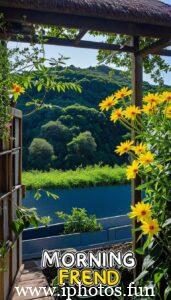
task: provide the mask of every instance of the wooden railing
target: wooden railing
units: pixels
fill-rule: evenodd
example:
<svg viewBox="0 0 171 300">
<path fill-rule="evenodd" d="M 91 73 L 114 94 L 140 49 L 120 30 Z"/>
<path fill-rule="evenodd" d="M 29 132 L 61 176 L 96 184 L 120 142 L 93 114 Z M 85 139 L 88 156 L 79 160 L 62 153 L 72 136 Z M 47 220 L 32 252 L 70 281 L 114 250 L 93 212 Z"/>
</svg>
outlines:
<svg viewBox="0 0 171 300">
<path fill-rule="evenodd" d="M 13 232 L 12 233 L 11 223 L 16 217 L 16 212 L 17 206 L 21 205 L 23 194 L 23 189 L 21 180 L 22 170 L 22 112 L 12 107 L 12 120 L 10 128 L 10 136 L 9 140 L 5 142 L 3 141 L 0 142 L 0 243 L 5 242 L 9 247 L 8 251 L 4 258 L 0 257 L 0 269 L 4 269 L 0 271 L 0 300 L 7 300 L 16 277 L 19 271 L 22 264 L 22 242 L 21 237 L 17 238 Z"/>
</svg>

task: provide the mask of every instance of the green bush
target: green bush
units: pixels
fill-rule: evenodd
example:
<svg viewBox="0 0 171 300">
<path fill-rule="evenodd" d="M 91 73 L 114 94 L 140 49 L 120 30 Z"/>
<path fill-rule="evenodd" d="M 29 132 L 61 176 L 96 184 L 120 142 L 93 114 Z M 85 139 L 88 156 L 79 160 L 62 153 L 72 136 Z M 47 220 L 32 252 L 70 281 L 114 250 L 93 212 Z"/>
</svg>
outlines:
<svg viewBox="0 0 171 300">
<path fill-rule="evenodd" d="M 95 215 L 88 215 L 87 211 L 83 208 L 73 208 L 71 214 L 67 214 L 63 212 L 56 212 L 57 216 L 65 221 L 64 226 L 64 233 L 69 234 L 69 233 L 88 232 L 92 232 L 102 230 L 102 225 L 99 223 L 98 223 Z"/>
<path fill-rule="evenodd" d="M 30 168 L 35 169 L 44 170 L 48 170 L 53 159 L 54 153 L 53 146 L 44 139 L 40 138 L 34 138 L 29 148 L 29 156 Z"/>
</svg>

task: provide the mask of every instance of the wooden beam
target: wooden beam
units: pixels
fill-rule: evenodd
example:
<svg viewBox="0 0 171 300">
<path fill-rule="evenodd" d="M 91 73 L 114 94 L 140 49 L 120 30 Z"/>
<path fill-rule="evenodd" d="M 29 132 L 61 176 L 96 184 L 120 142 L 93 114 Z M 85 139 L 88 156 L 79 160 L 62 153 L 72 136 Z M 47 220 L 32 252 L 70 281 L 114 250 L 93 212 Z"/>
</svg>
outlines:
<svg viewBox="0 0 171 300">
<path fill-rule="evenodd" d="M 55 38 L 51 37 L 49 38 L 45 37 L 45 39 L 44 43 L 50 45 L 64 46 L 71 47 L 93 49 L 100 50 L 98 49 L 105 50 L 115 51 L 122 52 L 126 52 L 130 53 L 134 52 L 134 51 L 133 47 L 129 46 L 125 46 L 109 44 L 100 42 L 84 41 L 79 41 L 76 43 L 75 44 L 75 40 L 71 40 Z M 26 35 L 21 38 L 18 40 L 16 35 L 12 34 L 5 35 L 5 36 L 2 34 L 0 34 L 0 38 L 3 39 L 8 39 L 11 41 L 15 41 L 28 43 L 32 42 L 40 44 L 38 43 L 40 43 L 39 39 L 35 36 L 33 37 L 30 35 Z"/>
<path fill-rule="evenodd" d="M 77 36 L 74 41 L 75 45 L 76 43 L 77 45 L 84 36 L 87 32 L 88 31 L 83 29 L 81 30 L 80 30 Z"/>
<path fill-rule="evenodd" d="M 157 53 L 154 53 L 161 56 L 166 56 L 171 57 L 171 50 L 167 49 L 164 49 L 162 50 Z"/>
<path fill-rule="evenodd" d="M 145 48 L 138 51 L 138 54 L 142 55 L 144 57 L 150 54 L 155 54 L 159 52 L 164 48 L 170 45 L 171 43 L 171 39 L 165 39 L 167 38 L 163 39 L 165 38 L 161 39 L 157 41 L 146 47 Z"/>
<path fill-rule="evenodd" d="M 139 107 L 142 107 L 143 87 L 142 89 L 143 83 L 143 70 L 142 57 L 139 53 L 139 49 L 140 45 L 139 37 L 133 37 L 132 44 L 132 45 L 136 51 L 136 52 L 132 54 L 132 85 L 133 93 L 132 100 L 133 104 Z M 142 196 L 141 195 L 141 191 L 137 190 L 136 188 L 141 184 L 141 180 L 139 176 L 137 176 L 135 180 L 132 181 L 132 205 L 138 204 L 136 203 L 140 201 L 141 201 Z M 141 272 L 142 262 L 142 256 L 135 254 L 137 262 L 137 265 L 134 271 L 134 277 L 136 278 L 139 273 Z M 135 249 L 140 247 L 141 245 L 141 241 L 137 242 L 139 234 L 140 233 L 134 232 L 133 243 L 133 250 L 136 254 Z M 136 134 L 134 130 L 132 130 L 132 138 L 137 141 L 137 137 Z M 139 225 L 134 219 L 133 223 L 133 227 L 134 229 L 139 227 Z"/>
<path fill-rule="evenodd" d="M 81 16 L 66 14 L 59 14 L 55 12 L 47 12 L 32 10 L 13 8 L 0 7 L 0 10 L 4 15 L 7 21 L 18 22 L 25 22 L 33 24 L 52 25 L 69 28 L 74 28 L 92 30 L 96 30 L 101 32 L 112 33 L 125 34 L 130 35 L 156 37 L 171 38 L 171 27 L 160 26 L 148 24 L 143 24 L 109 19 L 97 18 L 85 16 Z"/>
</svg>

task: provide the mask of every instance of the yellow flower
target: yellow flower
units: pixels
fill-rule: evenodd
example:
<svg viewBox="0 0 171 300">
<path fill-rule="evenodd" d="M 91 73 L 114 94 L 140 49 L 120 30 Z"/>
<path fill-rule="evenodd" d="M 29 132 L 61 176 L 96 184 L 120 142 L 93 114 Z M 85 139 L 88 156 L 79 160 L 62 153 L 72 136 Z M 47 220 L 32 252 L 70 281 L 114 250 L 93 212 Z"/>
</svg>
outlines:
<svg viewBox="0 0 171 300">
<path fill-rule="evenodd" d="M 107 111 L 116 104 L 117 104 L 117 100 L 113 98 L 115 97 L 113 95 L 106 98 L 106 99 L 102 101 L 99 105 L 101 111 Z"/>
<path fill-rule="evenodd" d="M 140 108 L 135 106 L 136 105 L 132 105 L 128 106 L 124 112 L 124 116 L 128 119 L 133 120 L 135 120 L 136 116 L 140 114 L 141 113 L 141 109 Z"/>
<path fill-rule="evenodd" d="M 163 92 L 160 97 L 162 103 L 169 102 L 171 102 L 171 92 L 166 92 L 168 91 L 164 92 Z"/>
<path fill-rule="evenodd" d="M 126 175 L 128 180 L 133 179 L 135 179 L 137 174 L 138 174 L 139 166 L 139 164 L 137 160 L 134 160 L 132 164 L 133 165 L 128 166 L 126 171 Z"/>
<path fill-rule="evenodd" d="M 156 105 L 160 102 L 159 95 L 158 94 L 148 93 L 143 99 L 143 101 L 147 103 L 152 105 Z"/>
<path fill-rule="evenodd" d="M 141 227 L 141 228 L 143 232 L 143 234 L 144 234 L 152 236 L 157 234 L 160 230 L 159 226 L 158 221 L 157 219 L 148 219 L 150 220 L 143 221 L 143 223 Z"/>
<path fill-rule="evenodd" d="M 167 107 L 166 108 L 164 112 L 167 118 L 170 119 L 171 119 L 171 105 L 170 105 Z"/>
<path fill-rule="evenodd" d="M 114 122 L 115 122 L 121 118 L 123 114 L 122 111 L 122 109 L 120 108 L 115 110 L 114 110 L 111 115 L 110 120 Z"/>
<path fill-rule="evenodd" d="M 137 145 L 132 147 L 132 149 L 135 153 L 137 156 L 138 154 L 138 156 L 147 151 L 147 146 L 145 144 L 141 143 L 137 144 Z"/>
<path fill-rule="evenodd" d="M 18 84 L 14 83 L 12 86 L 12 93 L 15 94 L 19 95 L 23 93 L 25 92 L 23 91 L 25 91 L 23 87 Z"/>
<path fill-rule="evenodd" d="M 154 161 L 154 156 L 149 150 L 148 152 L 141 154 L 139 158 L 139 161 L 141 165 L 148 165 Z"/>
<path fill-rule="evenodd" d="M 149 115 L 154 113 L 155 111 L 155 105 L 150 103 L 149 103 L 145 105 L 143 105 L 142 111 L 147 114 Z"/>
<path fill-rule="evenodd" d="M 136 218 L 140 221 L 146 220 L 151 218 L 152 213 L 151 210 L 151 205 L 147 203 L 142 202 L 138 202 L 135 206 L 131 206 L 131 210 L 132 210 L 129 214 L 129 218 Z"/>
<path fill-rule="evenodd" d="M 133 141 L 128 140 L 124 142 L 120 142 L 122 143 L 118 146 L 117 147 L 115 151 L 115 152 L 121 156 L 122 155 L 125 153 L 129 152 L 131 149 L 132 144 L 133 146 Z"/>
<path fill-rule="evenodd" d="M 125 87 L 115 93 L 114 95 L 115 99 L 120 100 L 118 99 L 122 99 L 131 95 L 132 94 L 132 90 L 128 89 L 128 87 Z"/>
</svg>

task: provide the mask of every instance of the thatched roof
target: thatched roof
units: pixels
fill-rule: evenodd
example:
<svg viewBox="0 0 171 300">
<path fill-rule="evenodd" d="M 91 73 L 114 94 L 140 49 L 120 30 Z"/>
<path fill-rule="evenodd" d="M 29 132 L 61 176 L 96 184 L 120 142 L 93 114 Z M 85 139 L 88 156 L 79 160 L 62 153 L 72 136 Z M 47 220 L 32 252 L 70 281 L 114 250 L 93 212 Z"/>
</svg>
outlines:
<svg viewBox="0 0 171 300">
<path fill-rule="evenodd" d="M 82 16 L 87 16 L 99 18 L 116 20 L 132 22 L 139 23 L 152 24 L 156 25 L 171 26 L 171 6 L 163 3 L 157 0 L 0 0 L 0 6 L 6 7 L 21 8 L 32 10 L 61 13 L 77 15 Z"/>
</svg>

